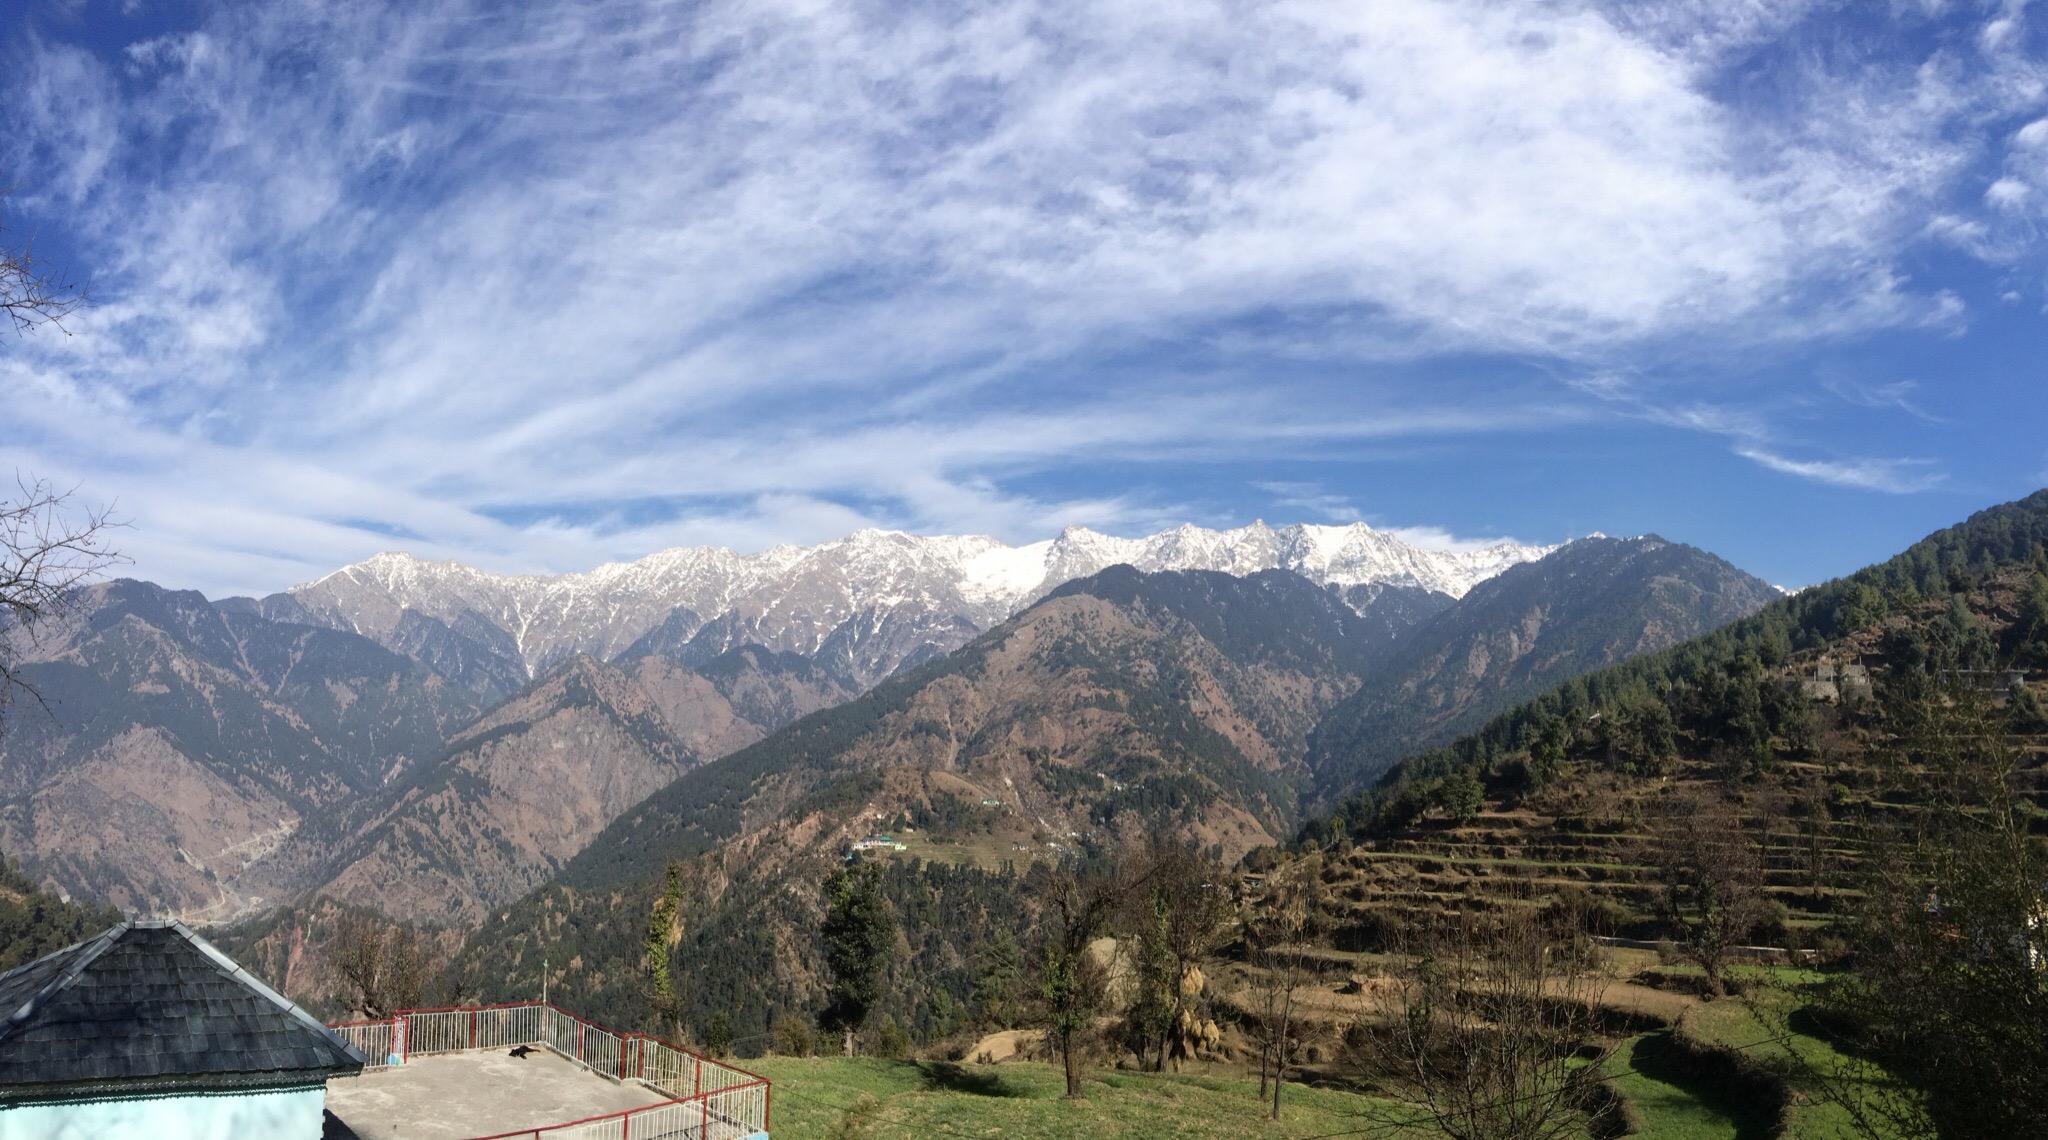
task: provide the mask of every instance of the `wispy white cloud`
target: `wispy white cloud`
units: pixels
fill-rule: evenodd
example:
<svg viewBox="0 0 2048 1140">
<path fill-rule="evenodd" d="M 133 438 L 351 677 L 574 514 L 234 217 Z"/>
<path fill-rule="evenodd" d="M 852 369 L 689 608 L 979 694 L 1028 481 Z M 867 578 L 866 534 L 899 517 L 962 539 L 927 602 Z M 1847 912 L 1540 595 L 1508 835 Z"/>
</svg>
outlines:
<svg viewBox="0 0 2048 1140">
<path fill-rule="evenodd" d="M 1769 107 L 1729 96 L 1724 71 L 1811 16 L 1815 5 L 1387 3 L 1344 5 L 999 0 L 973 7 L 623 0 L 569 7 L 285 3 L 225 6 L 192 33 L 135 44 L 111 62 L 40 31 L 9 45 L 10 129 L 0 159 L 36 217 L 64 220 L 101 298 L 70 339 L 40 338 L 3 362 L 18 434 L 0 442 L 0 462 L 74 474 L 129 504 L 144 572 L 221 588 L 269 588 L 413 533 L 421 550 L 516 569 L 568 568 L 670 541 L 806 541 L 865 522 L 1032 537 L 1068 522 L 1135 528 L 1191 505 L 1139 493 L 1022 491 L 1030 478 L 1087 464 L 1182 462 L 1543 429 L 1631 410 L 1623 403 L 1384 379 L 1377 369 L 1438 354 L 1508 354 L 1596 367 L 1680 345 L 1754 346 L 1959 318 L 1959 300 L 1894 268 L 1903 252 L 1931 238 L 2009 249 L 2016 230 L 1962 183 L 1984 156 L 1978 125 L 2023 104 L 2031 62 L 2001 37 L 1976 84 L 1950 55 L 1825 59 L 1788 68 Z M 1777 458 L 1801 452 L 1735 404 L 1688 397 L 1658 412 Z M 1191 380 L 1170 362 L 1109 386 L 1097 369 L 1164 346 L 1202 350 Z M 1829 460 L 1773 468 L 1850 487 L 1858 464 L 1899 464 L 1885 490 L 1913 483 L 1911 460 Z M 1342 381 L 1271 367 L 1303 361 L 1346 365 Z M 2034 126 L 2000 144 L 2024 158 Z"/>
<path fill-rule="evenodd" d="M 1915 457 L 1836 456 L 1831 458 L 1797 459 L 1786 454 L 1788 443 L 1773 411 L 1763 407 L 1691 402 L 1667 403 L 1645 386 L 1611 372 L 1574 380 L 1573 386 L 1624 410 L 1630 417 L 1653 424 L 1693 431 L 1727 440 L 1730 452 L 1775 472 L 1847 489 L 1903 494 L 1930 490 L 1947 482 L 1947 473 L 1933 460 Z M 1887 407 L 1903 411 L 1925 422 L 1940 422 L 1909 401 L 1913 383 L 1860 384 L 1837 380 L 1825 385 L 1843 399 L 1869 407 Z"/>
<path fill-rule="evenodd" d="M 1529 545 L 1524 540 L 1505 536 L 1478 538 L 1456 535 L 1440 527 L 1430 526 L 1392 526 L 1378 528 L 1408 544 L 1425 549 L 1457 553 L 1473 552 L 1503 543 Z"/>
<path fill-rule="evenodd" d="M 1292 481 L 1253 481 L 1253 488 L 1271 496 L 1273 504 L 1286 510 L 1304 512 L 1314 520 L 1345 523 L 1363 521 L 1364 515 L 1349 497 L 1329 492 L 1319 483 Z"/>
<path fill-rule="evenodd" d="M 1856 489 L 1901 494 L 1931 489 L 1944 481 L 1945 476 L 1924 459 L 1882 459 L 1862 458 L 1843 460 L 1794 459 L 1755 445 L 1741 445 L 1735 449 L 1738 454 L 1772 470 L 1832 485 Z"/>
<path fill-rule="evenodd" d="M 1918 382 L 1910 380 L 1875 382 L 1836 377 L 1822 381 L 1823 388 L 1845 401 L 1864 408 L 1899 411 L 1924 423 L 1935 424 L 1945 422 L 1943 418 L 1928 411 L 1917 402 Z"/>
</svg>

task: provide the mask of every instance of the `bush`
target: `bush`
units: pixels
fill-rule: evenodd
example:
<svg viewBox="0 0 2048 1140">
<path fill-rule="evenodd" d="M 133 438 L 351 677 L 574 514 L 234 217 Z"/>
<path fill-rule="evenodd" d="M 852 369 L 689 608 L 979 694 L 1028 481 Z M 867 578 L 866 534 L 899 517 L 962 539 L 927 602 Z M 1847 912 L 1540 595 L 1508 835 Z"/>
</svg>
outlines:
<svg viewBox="0 0 2048 1140">
<path fill-rule="evenodd" d="M 729 1016 L 721 1011 L 711 1021 L 704 1032 L 704 1042 L 706 1053 L 715 1058 L 724 1058 L 730 1053 L 734 1039 L 734 1030 Z"/>
<path fill-rule="evenodd" d="M 910 1042 L 907 1034 L 896 1022 L 893 1017 L 886 1018 L 875 1034 L 873 1045 L 873 1054 L 884 1059 L 901 1060 L 907 1056 L 910 1048 Z"/>
<path fill-rule="evenodd" d="M 811 1026 L 800 1018 L 785 1018 L 778 1025 L 775 1034 L 775 1050 L 782 1055 L 801 1058 L 811 1056 L 817 1048 L 816 1036 Z"/>
</svg>

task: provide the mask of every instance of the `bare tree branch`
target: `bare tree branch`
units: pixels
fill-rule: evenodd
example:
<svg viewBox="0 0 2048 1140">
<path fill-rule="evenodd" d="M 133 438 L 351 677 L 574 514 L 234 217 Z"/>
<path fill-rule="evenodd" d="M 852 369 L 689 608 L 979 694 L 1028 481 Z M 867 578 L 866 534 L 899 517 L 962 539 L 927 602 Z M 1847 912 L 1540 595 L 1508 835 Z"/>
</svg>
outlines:
<svg viewBox="0 0 2048 1140">
<path fill-rule="evenodd" d="M 42 629 L 74 605 L 79 589 L 124 560 L 109 544 L 108 532 L 120 526 L 107 508 L 83 508 L 73 502 L 75 491 L 57 489 L 47 480 L 18 475 L 16 495 L 0 502 L 0 708 L 17 692 L 25 692 L 41 703 L 41 696 L 21 677 L 21 657 L 37 645 Z"/>
<path fill-rule="evenodd" d="M 1725 968 L 1731 955 L 1769 915 L 1763 851 L 1745 831 L 1737 804 L 1727 796 L 1687 792 L 1676 797 L 1657 843 L 1646 852 L 1645 860 L 1658 869 L 1659 908 L 1666 922 L 1681 936 L 1680 951 L 1702 969 L 1709 994 L 1717 998 L 1725 993 Z"/>
<path fill-rule="evenodd" d="M 24 335 L 47 323 L 70 335 L 63 320 L 87 301 L 87 291 L 61 272 L 47 268 L 35 255 L 31 243 L 17 248 L 0 246 L 0 308 L 11 321 L 17 335 Z"/>
<path fill-rule="evenodd" d="M 1351 1036 L 1358 1064 L 1398 1105 L 1365 1114 L 1390 1130 L 1450 1136 L 1457 1140 L 1556 1140 L 1585 1135 L 1612 1109 L 1600 1065 L 1585 1063 L 1584 1052 L 1599 1036 L 1600 977 L 1592 965 L 1590 944 L 1548 927 L 1532 908 L 1520 907 L 1494 917 L 1465 915 L 1420 925 L 1407 932 L 1400 950 L 1410 966 L 1378 991 L 1376 1013 Z"/>
</svg>

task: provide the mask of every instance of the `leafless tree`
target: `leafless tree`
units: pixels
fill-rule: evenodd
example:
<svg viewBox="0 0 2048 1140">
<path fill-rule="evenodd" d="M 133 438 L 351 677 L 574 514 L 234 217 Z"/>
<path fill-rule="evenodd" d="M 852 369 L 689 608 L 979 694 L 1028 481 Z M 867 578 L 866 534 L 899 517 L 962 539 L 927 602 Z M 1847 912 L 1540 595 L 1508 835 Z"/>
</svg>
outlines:
<svg viewBox="0 0 2048 1140">
<path fill-rule="evenodd" d="M 15 495 L 0 501 L 0 708 L 17 692 L 36 693 L 20 674 L 20 656 L 34 645 L 42 626 L 63 614 L 73 602 L 77 589 L 122 560 L 109 544 L 109 531 L 118 526 L 106 509 L 80 507 L 70 491 L 58 490 L 49 480 L 17 476 Z"/>
<path fill-rule="evenodd" d="M 427 972 L 426 952 L 412 928 L 369 914 L 354 911 L 337 920 L 333 956 L 334 966 L 345 988 L 342 998 L 369 1018 L 382 1018 L 420 1003 Z"/>
<path fill-rule="evenodd" d="M 1144 884 L 1143 872 L 1130 870 L 1136 861 L 1114 860 L 1094 866 L 1071 860 L 1044 877 L 1037 885 L 1041 930 L 1037 955 L 1039 1011 L 1048 1039 L 1061 1059 L 1068 1099 L 1082 1097 L 1082 1070 L 1095 1020 L 1106 1004 L 1109 986 L 1106 966 L 1094 954 L 1090 945 L 1105 932 L 1114 916 Z"/>
<path fill-rule="evenodd" d="M 1312 853 L 1280 861 L 1256 883 L 1246 884 L 1239 906 L 1239 927 L 1251 969 L 1260 1048 L 1261 1096 L 1270 1095 L 1270 1117 L 1278 1121 L 1285 1075 L 1298 1050 L 1300 1030 L 1294 1017 L 1300 993 L 1315 980 L 1312 962 L 1301 954 L 1301 943 L 1313 933 L 1323 896 L 1322 854 Z"/>
<path fill-rule="evenodd" d="M 1580 1051 L 1596 1037 L 1601 981 L 1585 941 L 1548 925 L 1533 908 L 1518 907 L 1500 916 L 1452 916 L 1409 929 L 1399 947 L 1407 968 L 1378 993 L 1372 1017 L 1351 1035 L 1353 1058 L 1401 1106 L 1372 1114 L 1387 1129 L 1446 1135 L 1456 1140 L 1547 1140 L 1583 1136 L 1614 1102 L 1603 1094 L 1600 1067 L 1583 1062 Z"/>
<path fill-rule="evenodd" d="M 1689 793 L 1678 797 L 1649 858 L 1656 870 L 1662 916 L 1681 938 L 1680 952 L 1701 968 L 1710 995 L 1721 996 L 1725 991 L 1725 969 L 1731 955 L 1768 916 L 1763 855 L 1758 845 L 1744 830 L 1736 805 L 1724 796 Z"/>
<path fill-rule="evenodd" d="M 0 308 L 11 322 L 17 335 L 29 333 L 45 323 L 68 333 L 62 321 L 86 301 L 85 290 L 59 271 L 52 270 L 37 258 L 30 243 L 19 246 L 0 245 Z"/>
<path fill-rule="evenodd" d="M 1162 1070 L 1169 1061 L 1176 1065 L 1192 1053 L 1199 1029 L 1194 1002 L 1200 991 L 1202 968 L 1231 936 L 1235 911 L 1231 879 L 1218 860 L 1205 856 L 1190 844 L 1166 837 L 1154 837 L 1149 853 L 1150 889 L 1141 896 L 1139 909 L 1165 966 L 1164 1025 L 1156 1045 L 1154 1071 Z"/>
</svg>

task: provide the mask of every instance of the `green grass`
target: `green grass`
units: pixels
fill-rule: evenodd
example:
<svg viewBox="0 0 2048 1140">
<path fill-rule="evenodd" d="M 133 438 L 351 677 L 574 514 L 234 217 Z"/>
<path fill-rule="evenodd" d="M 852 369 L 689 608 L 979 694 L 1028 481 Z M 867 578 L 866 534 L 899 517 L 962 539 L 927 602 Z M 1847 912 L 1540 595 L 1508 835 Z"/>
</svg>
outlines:
<svg viewBox="0 0 2048 1140">
<path fill-rule="evenodd" d="M 1763 983 L 1783 989 L 1815 986 L 1825 981 L 1827 976 L 1819 970 L 1801 966 L 1773 965 L 1737 961 L 1724 966 L 1723 973 L 1726 978 L 1739 982 Z M 1666 965 L 1655 966 L 1660 972 L 1675 976 L 1704 977 L 1704 969 L 1690 962 L 1674 962 Z"/>
<path fill-rule="evenodd" d="M 1364 1127 L 1369 1121 L 1360 1115 L 1376 1102 L 1355 1094 L 1289 1085 L 1283 1094 L 1281 1122 L 1267 1121 L 1254 1081 L 1198 1075 L 1146 1074 L 1100 1069 L 1089 1072 L 1083 1102 L 1065 1101 L 1063 1077 L 1055 1067 L 1034 1062 L 983 1066 L 856 1058 L 768 1058 L 747 1063 L 773 1082 L 773 1135 L 779 1140 L 808 1140 L 838 1136 L 1001 1137 L 1005 1140 L 1062 1140 L 1069 1137 L 1150 1138 L 1295 1138 Z M 865 1130 L 833 1131 L 864 1115 Z"/>
<path fill-rule="evenodd" d="M 1897 1086 L 1883 1072 L 1850 1061 L 1825 1039 L 1800 1029 L 1804 1022 L 1795 1013 L 1809 1000 L 1802 986 L 1761 987 L 1741 1000 L 1726 999 L 1705 1005 L 1691 1014 L 1693 1026 L 1702 1037 L 1733 1047 L 1752 1046 L 1744 1051 L 1771 1069 L 1798 1094 L 1792 1113 L 1792 1136 L 1845 1137 L 1856 1135 L 1851 1114 L 1829 1095 L 1828 1081 L 1837 1093 L 1855 1102 L 1864 1102 L 1871 1096 L 1895 1091 Z M 1826 1082 L 1815 1074 L 1828 1074 Z"/>
<path fill-rule="evenodd" d="M 1009 837 L 979 836 L 960 842 L 934 842 L 923 832 L 904 832 L 896 837 L 907 849 L 900 852 L 892 850 L 878 852 L 883 856 L 901 861 L 917 860 L 944 865 L 966 864 L 985 870 L 1001 870 L 1007 862 L 1021 871 L 1035 860 L 1051 857 L 1042 847 L 1027 843 L 1025 852 L 1014 849 L 1018 840 Z"/>
<path fill-rule="evenodd" d="M 1626 1040 L 1610 1056 L 1606 1066 L 1618 1090 L 1634 1103 L 1641 1115 L 1642 1128 L 1631 1135 L 1648 1140 L 1742 1140 L 1746 1135 L 1758 1135 L 1753 1122 L 1742 1119 L 1740 1108 L 1711 1101 L 1707 1092 L 1688 1080 L 1682 1063 L 1668 1055 L 1668 1030 Z"/>
</svg>

